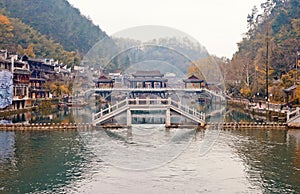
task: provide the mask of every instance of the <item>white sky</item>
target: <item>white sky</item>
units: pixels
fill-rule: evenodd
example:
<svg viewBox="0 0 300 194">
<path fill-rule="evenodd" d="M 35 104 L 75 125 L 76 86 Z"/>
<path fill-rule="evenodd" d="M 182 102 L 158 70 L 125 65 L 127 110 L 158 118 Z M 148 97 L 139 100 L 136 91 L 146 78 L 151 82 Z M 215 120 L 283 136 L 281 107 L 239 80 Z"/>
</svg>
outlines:
<svg viewBox="0 0 300 194">
<path fill-rule="evenodd" d="M 207 49 L 210 54 L 214 54 L 220 57 L 225 56 L 229 58 L 237 51 L 237 43 L 241 41 L 244 33 L 247 31 L 247 25 L 246 18 L 255 4 L 259 8 L 261 3 L 267 0 L 104 0 L 68 0 L 74 7 L 79 8 L 82 14 L 91 18 L 95 24 L 99 25 L 101 29 L 109 35 L 112 35 L 117 32 L 131 27 L 147 25 L 156 25 L 165 26 L 177 29 L 190 35 L 196 39 L 202 45 Z"/>
</svg>

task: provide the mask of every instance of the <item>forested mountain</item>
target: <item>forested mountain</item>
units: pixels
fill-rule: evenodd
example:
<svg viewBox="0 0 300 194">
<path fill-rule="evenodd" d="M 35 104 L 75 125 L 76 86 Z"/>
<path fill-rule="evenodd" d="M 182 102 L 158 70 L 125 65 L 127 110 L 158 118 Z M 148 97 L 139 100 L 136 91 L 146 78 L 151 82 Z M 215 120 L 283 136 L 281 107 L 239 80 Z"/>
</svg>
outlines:
<svg viewBox="0 0 300 194">
<path fill-rule="evenodd" d="M 143 42 L 136 40 L 124 38 L 114 38 L 115 45 L 118 47 L 120 54 L 116 57 L 110 63 L 110 69 L 119 69 L 123 70 L 127 68 L 131 65 L 145 61 L 150 61 L 154 66 L 155 61 L 159 62 L 165 62 L 184 73 L 187 73 L 188 68 L 192 62 L 208 56 L 208 53 L 205 48 L 200 45 L 196 42 L 191 41 L 188 37 L 169 37 L 167 38 L 163 38 L 155 39 Z M 149 68 L 151 69 L 151 65 Z"/>
<path fill-rule="evenodd" d="M 6 49 L 12 53 L 25 54 L 30 57 L 43 58 L 52 58 L 56 60 L 69 66 L 80 63 L 80 56 L 76 52 L 72 51 L 65 51 L 62 46 L 58 43 L 56 43 L 52 40 L 43 35 L 27 25 L 23 23 L 19 20 L 14 18 L 10 18 L 0 13 L 0 49 Z"/>
<path fill-rule="evenodd" d="M 254 7 L 247 18 L 248 30 L 243 39 L 238 45 L 238 50 L 234 55 L 231 61 L 225 64 L 225 68 L 227 81 L 227 87 L 230 93 L 237 93 L 241 92 L 243 96 L 248 97 L 252 96 L 258 93 L 265 95 L 266 91 L 266 64 L 268 64 L 269 90 L 273 95 L 273 100 L 283 100 L 282 88 L 288 87 L 294 84 L 299 79 L 300 73 L 296 73 L 296 66 L 297 52 L 300 48 L 300 0 L 268 0 L 261 4 L 261 8 Z"/>
<path fill-rule="evenodd" d="M 47 36 L 48 39 L 52 39 L 56 42 L 61 44 L 67 51 L 78 51 L 82 55 L 86 53 L 97 41 L 107 36 L 99 27 L 93 24 L 91 20 L 80 14 L 80 11 L 69 4 L 67 0 L 0 0 L 0 7 L 5 9 L 5 14 L 12 18 L 17 18 L 26 24 L 30 26 L 39 32 Z"/>
</svg>

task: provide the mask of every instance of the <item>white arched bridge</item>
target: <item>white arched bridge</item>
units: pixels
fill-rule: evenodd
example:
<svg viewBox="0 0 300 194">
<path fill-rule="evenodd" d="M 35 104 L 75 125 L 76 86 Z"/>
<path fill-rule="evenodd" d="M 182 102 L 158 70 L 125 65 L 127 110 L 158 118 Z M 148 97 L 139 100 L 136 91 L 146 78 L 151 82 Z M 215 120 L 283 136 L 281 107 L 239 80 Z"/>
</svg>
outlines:
<svg viewBox="0 0 300 194">
<path fill-rule="evenodd" d="M 132 99 L 125 98 L 127 99 L 117 102 L 113 105 L 101 110 L 92 116 L 92 122 L 94 126 L 101 124 L 110 119 L 122 113 L 126 112 L 127 115 L 126 124 L 129 128 L 132 124 L 132 111 L 136 110 L 140 111 L 147 110 L 145 111 L 161 110 L 165 111 L 165 123 L 166 127 L 170 127 L 172 125 L 171 120 L 171 110 L 191 120 L 199 125 L 204 126 L 205 124 L 205 114 L 193 108 L 193 109 L 188 106 L 184 105 L 179 102 L 172 100 L 170 97 L 166 99 L 160 98 L 153 99 L 149 98 L 143 99 L 136 98 Z"/>
</svg>

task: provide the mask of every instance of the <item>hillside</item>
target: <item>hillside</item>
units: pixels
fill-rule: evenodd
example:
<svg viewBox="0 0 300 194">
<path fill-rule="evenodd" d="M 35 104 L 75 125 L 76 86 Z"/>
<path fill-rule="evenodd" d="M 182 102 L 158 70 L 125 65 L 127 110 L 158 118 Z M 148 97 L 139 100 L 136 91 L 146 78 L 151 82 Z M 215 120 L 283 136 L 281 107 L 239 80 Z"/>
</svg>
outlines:
<svg viewBox="0 0 300 194">
<path fill-rule="evenodd" d="M 258 94 L 262 97 L 266 94 L 266 64 L 268 64 L 268 71 L 269 93 L 273 93 L 273 100 L 283 100 L 284 96 L 282 89 L 293 85 L 299 78 L 300 74 L 296 72 L 296 61 L 300 43 L 300 4 L 299 0 L 266 0 L 266 2 L 261 4 L 261 9 L 254 7 L 247 18 L 248 30 L 242 41 L 238 43 L 238 50 L 229 63 L 225 64 L 225 68 L 227 80 L 227 88 L 229 93 L 238 95 L 240 93 L 245 97 L 251 97 Z"/>
<path fill-rule="evenodd" d="M 53 40 L 49 39 L 44 35 L 43 35 L 27 25 L 23 23 L 19 20 L 14 18 L 10 18 L 0 13 L 0 49 L 7 49 L 9 52 L 21 54 L 26 54 L 30 57 L 43 58 L 52 58 L 56 60 L 69 66 L 80 63 L 80 57 L 77 53 L 73 51 L 69 52 L 70 51 L 65 51 L 63 47 L 59 43 L 55 43 Z"/>
<path fill-rule="evenodd" d="M 39 1 L 33 0 L 13 0 L 15 1 L 7 0 L 0 0 L 0 7 L 4 8 L 7 15 L 12 18 L 17 18 L 25 24 L 30 26 L 39 32 L 47 36 L 48 39 L 52 39 L 56 42 L 61 44 L 67 51 L 78 51 L 82 55 L 86 53 L 97 41 L 108 36 L 99 27 L 93 24 L 91 20 L 80 14 L 80 11 L 69 4 L 67 0 L 43 0 Z"/>
<path fill-rule="evenodd" d="M 112 71 L 118 69 L 123 70 L 127 69 L 131 65 L 140 63 L 148 61 L 152 61 L 154 67 L 157 60 L 159 64 L 162 62 L 168 64 L 186 74 L 188 68 L 191 64 L 191 62 L 207 56 L 208 54 L 205 48 L 197 43 L 192 41 L 186 37 L 183 38 L 179 37 L 167 37 L 157 39 L 149 40 L 145 42 L 141 42 L 140 40 L 136 40 L 127 38 L 113 38 L 115 44 L 118 48 L 120 54 L 112 60 L 109 64 L 108 70 Z M 164 67 L 168 69 L 172 67 Z M 146 68 L 152 68 L 151 66 Z M 146 63 L 149 65 L 150 63 Z"/>
</svg>

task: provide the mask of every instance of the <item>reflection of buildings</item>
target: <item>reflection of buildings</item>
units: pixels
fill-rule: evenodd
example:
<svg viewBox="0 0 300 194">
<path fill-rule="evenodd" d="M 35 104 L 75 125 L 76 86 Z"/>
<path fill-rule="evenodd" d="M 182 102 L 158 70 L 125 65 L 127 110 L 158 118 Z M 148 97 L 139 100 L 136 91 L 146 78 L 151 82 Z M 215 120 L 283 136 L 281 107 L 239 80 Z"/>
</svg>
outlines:
<svg viewBox="0 0 300 194">
<path fill-rule="evenodd" d="M 296 148 L 295 154 L 296 152 L 296 158 L 294 159 L 294 163 L 298 170 L 299 168 L 300 170 L 300 131 L 296 129 L 297 130 L 288 130 L 287 133 L 287 142 L 289 143 L 293 143 L 294 140 L 295 146 L 295 150 Z"/>
<path fill-rule="evenodd" d="M 0 130 L 0 164 L 6 159 L 12 157 L 15 149 L 14 147 L 15 139 L 15 134 L 12 132 L 1 132 Z"/>
</svg>

